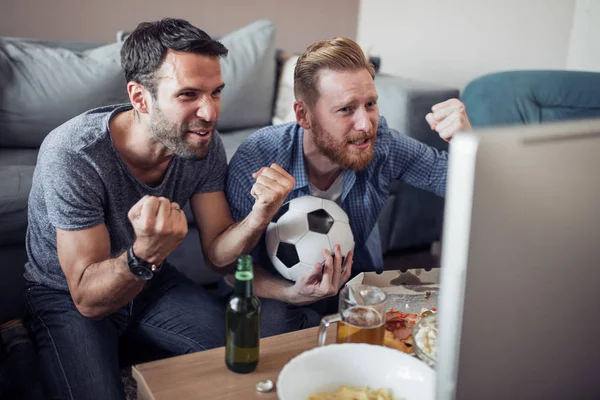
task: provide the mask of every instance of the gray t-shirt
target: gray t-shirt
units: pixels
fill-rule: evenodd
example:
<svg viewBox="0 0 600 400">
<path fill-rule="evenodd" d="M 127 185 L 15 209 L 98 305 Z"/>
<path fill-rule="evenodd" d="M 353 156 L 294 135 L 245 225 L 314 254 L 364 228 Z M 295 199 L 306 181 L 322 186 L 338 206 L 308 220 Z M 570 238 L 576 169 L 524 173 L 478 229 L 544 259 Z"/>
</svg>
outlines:
<svg viewBox="0 0 600 400">
<path fill-rule="evenodd" d="M 190 160 L 175 156 L 169 164 L 162 182 L 157 187 L 149 187 L 132 174 L 115 148 L 109 130 L 109 121 L 117 113 L 131 109 L 131 105 L 116 105 L 94 109 L 74 118 L 52 131 L 45 139 L 40 148 L 29 199 L 26 245 L 29 260 L 25 266 L 25 276 L 27 280 L 43 284 L 56 289 L 68 290 L 67 282 L 58 260 L 56 244 L 56 229 L 73 231 L 86 229 L 105 223 L 110 237 L 111 257 L 116 257 L 133 244 L 134 232 L 127 215 L 131 207 L 145 195 L 166 197 L 184 207 L 193 194 L 223 191 L 227 166 L 225 150 L 219 135 L 215 133 L 210 142 L 208 156 L 202 160 Z"/>
</svg>

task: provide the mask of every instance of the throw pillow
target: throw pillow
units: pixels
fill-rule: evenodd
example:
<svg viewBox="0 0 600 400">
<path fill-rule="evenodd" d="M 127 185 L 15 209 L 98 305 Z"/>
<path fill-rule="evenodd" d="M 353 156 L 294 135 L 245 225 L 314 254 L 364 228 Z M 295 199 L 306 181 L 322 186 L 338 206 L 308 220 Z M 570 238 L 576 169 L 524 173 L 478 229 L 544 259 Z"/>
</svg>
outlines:
<svg viewBox="0 0 600 400">
<path fill-rule="evenodd" d="M 283 64 L 279 80 L 279 85 L 277 91 L 277 95 L 274 113 L 272 120 L 273 125 L 283 124 L 289 122 L 296 122 L 296 117 L 293 108 L 293 104 L 295 100 L 294 91 L 294 69 L 299 56 L 300 55 L 292 55 L 288 56 L 283 56 L 284 58 Z"/>
<path fill-rule="evenodd" d="M 221 61 L 223 79 L 226 86 L 222 93 L 221 106 L 221 113 L 217 127 L 221 131 L 225 131 L 251 127 L 260 127 L 271 124 L 273 101 L 276 80 L 275 73 L 276 68 L 275 49 L 275 24 L 267 20 L 260 20 L 224 36 L 220 40 L 229 50 L 228 56 Z"/>
<path fill-rule="evenodd" d="M 124 76 L 120 64 L 120 53 L 121 43 L 115 43 L 84 51 L 76 51 L 48 46 L 41 43 L 15 39 L 7 39 L 0 42 L 0 147 L 28 147 L 37 148 L 50 131 L 66 121 L 90 109 L 109 104 L 122 103 L 128 101 Z"/>
</svg>

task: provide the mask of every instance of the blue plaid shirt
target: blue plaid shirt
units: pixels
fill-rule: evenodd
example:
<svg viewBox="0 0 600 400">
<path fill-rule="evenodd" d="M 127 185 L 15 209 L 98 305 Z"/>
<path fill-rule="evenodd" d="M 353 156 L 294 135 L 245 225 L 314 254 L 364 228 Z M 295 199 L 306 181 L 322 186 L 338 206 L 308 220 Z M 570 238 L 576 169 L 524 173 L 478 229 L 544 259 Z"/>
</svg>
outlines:
<svg viewBox="0 0 600 400">
<path fill-rule="evenodd" d="M 343 189 L 341 197 L 341 206 L 348 214 L 355 241 L 355 251 L 353 272 L 366 271 L 383 271 L 383 265 L 381 244 L 376 223 L 379 215 L 388 198 L 390 185 L 395 179 L 400 179 L 413 186 L 433 192 L 441 196 L 445 196 L 447 164 L 447 153 L 439 151 L 389 128 L 385 119 L 380 117 L 373 159 L 366 169 L 359 172 L 348 170 L 343 170 Z M 246 217 L 250 212 L 255 201 L 251 194 L 251 189 L 255 181 L 251 175 L 262 167 L 277 163 L 295 178 L 296 184 L 286 201 L 311 193 L 304 163 L 303 148 L 303 128 L 296 123 L 289 123 L 281 125 L 266 127 L 254 133 L 240 145 L 230 162 L 227 175 L 226 192 L 234 220 L 238 221 Z M 254 260 L 267 269 L 274 271 L 273 267 L 266 256 L 264 233 L 262 239 L 252 253 Z"/>
</svg>

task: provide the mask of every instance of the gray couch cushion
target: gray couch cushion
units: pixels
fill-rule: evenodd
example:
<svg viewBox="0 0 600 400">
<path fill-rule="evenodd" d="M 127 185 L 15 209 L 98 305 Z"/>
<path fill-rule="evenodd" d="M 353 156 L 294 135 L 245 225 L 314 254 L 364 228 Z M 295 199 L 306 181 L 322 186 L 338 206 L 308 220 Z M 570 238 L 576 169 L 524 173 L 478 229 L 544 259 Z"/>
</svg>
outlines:
<svg viewBox="0 0 600 400">
<path fill-rule="evenodd" d="M 224 132 L 220 132 L 220 136 L 226 151 L 227 161 L 229 162 L 237 149 L 245 139 L 255 132 L 263 127 L 257 127 L 255 128 L 248 128 L 234 131 Z"/>
<path fill-rule="evenodd" d="M 44 138 L 51 130 L 80 113 L 99 106 L 125 102 L 127 98 L 125 81 L 120 64 L 120 53 L 121 43 L 115 43 L 89 50 L 79 52 L 61 48 L 53 48 L 40 43 L 30 42 L 13 39 L 0 40 L 0 125 L 2 129 L 0 136 L 0 147 L 39 147 Z"/>
<path fill-rule="evenodd" d="M 267 20 L 260 20 L 220 38 L 220 40 L 229 50 L 228 56 L 222 60 L 222 74 L 226 86 L 222 94 L 220 119 L 217 127 L 221 131 L 225 131 L 270 124 L 272 113 L 276 77 L 275 38 L 275 24 Z"/>
<path fill-rule="evenodd" d="M 378 103 L 380 114 L 386 117 L 389 126 L 430 146 L 446 151 L 449 145 L 441 139 L 438 134 L 430 129 L 425 119 L 425 115 L 430 111 L 432 105 L 459 96 L 459 92 L 456 88 L 444 87 L 436 84 L 388 75 L 376 75 L 375 84 L 379 97 Z"/>
<path fill-rule="evenodd" d="M 35 38 L 13 37 L 7 36 L 0 39 L 11 41 L 18 41 L 36 45 L 41 46 L 53 48 L 62 48 L 77 52 L 81 52 L 103 46 L 107 44 L 106 42 L 95 42 L 83 41 L 81 42 L 65 40 L 51 40 Z"/>
<path fill-rule="evenodd" d="M 37 161 L 38 149 L 26 149 L 0 148 L 0 166 L 10 166 L 25 165 L 34 166 Z"/>
<path fill-rule="evenodd" d="M 2 222 L 0 225 L 0 246 L 17 243 L 24 243 L 25 236 L 27 225 L 27 212 L 28 196 L 31 189 L 34 166 L 0 166 L 0 219 Z"/>
</svg>

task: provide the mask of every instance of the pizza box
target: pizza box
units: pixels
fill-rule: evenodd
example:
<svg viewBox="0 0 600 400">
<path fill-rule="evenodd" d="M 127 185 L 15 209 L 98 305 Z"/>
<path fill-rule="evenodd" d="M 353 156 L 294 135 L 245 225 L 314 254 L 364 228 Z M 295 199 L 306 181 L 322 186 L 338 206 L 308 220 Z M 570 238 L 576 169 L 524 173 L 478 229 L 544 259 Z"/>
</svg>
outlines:
<svg viewBox="0 0 600 400">
<path fill-rule="evenodd" d="M 375 272 L 362 272 L 346 283 L 347 286 L 362 285 L 370 285 L 382 288 L 387 294 L 424 294 L 427 292 L 437 292 L 439 289 L 439 268 L 435 268 L 430 271 L 426 271 L 423 269 L 414 269 L 404 272 L 397 270 L 389 270 L 379 274 Z"/>
</svg>

